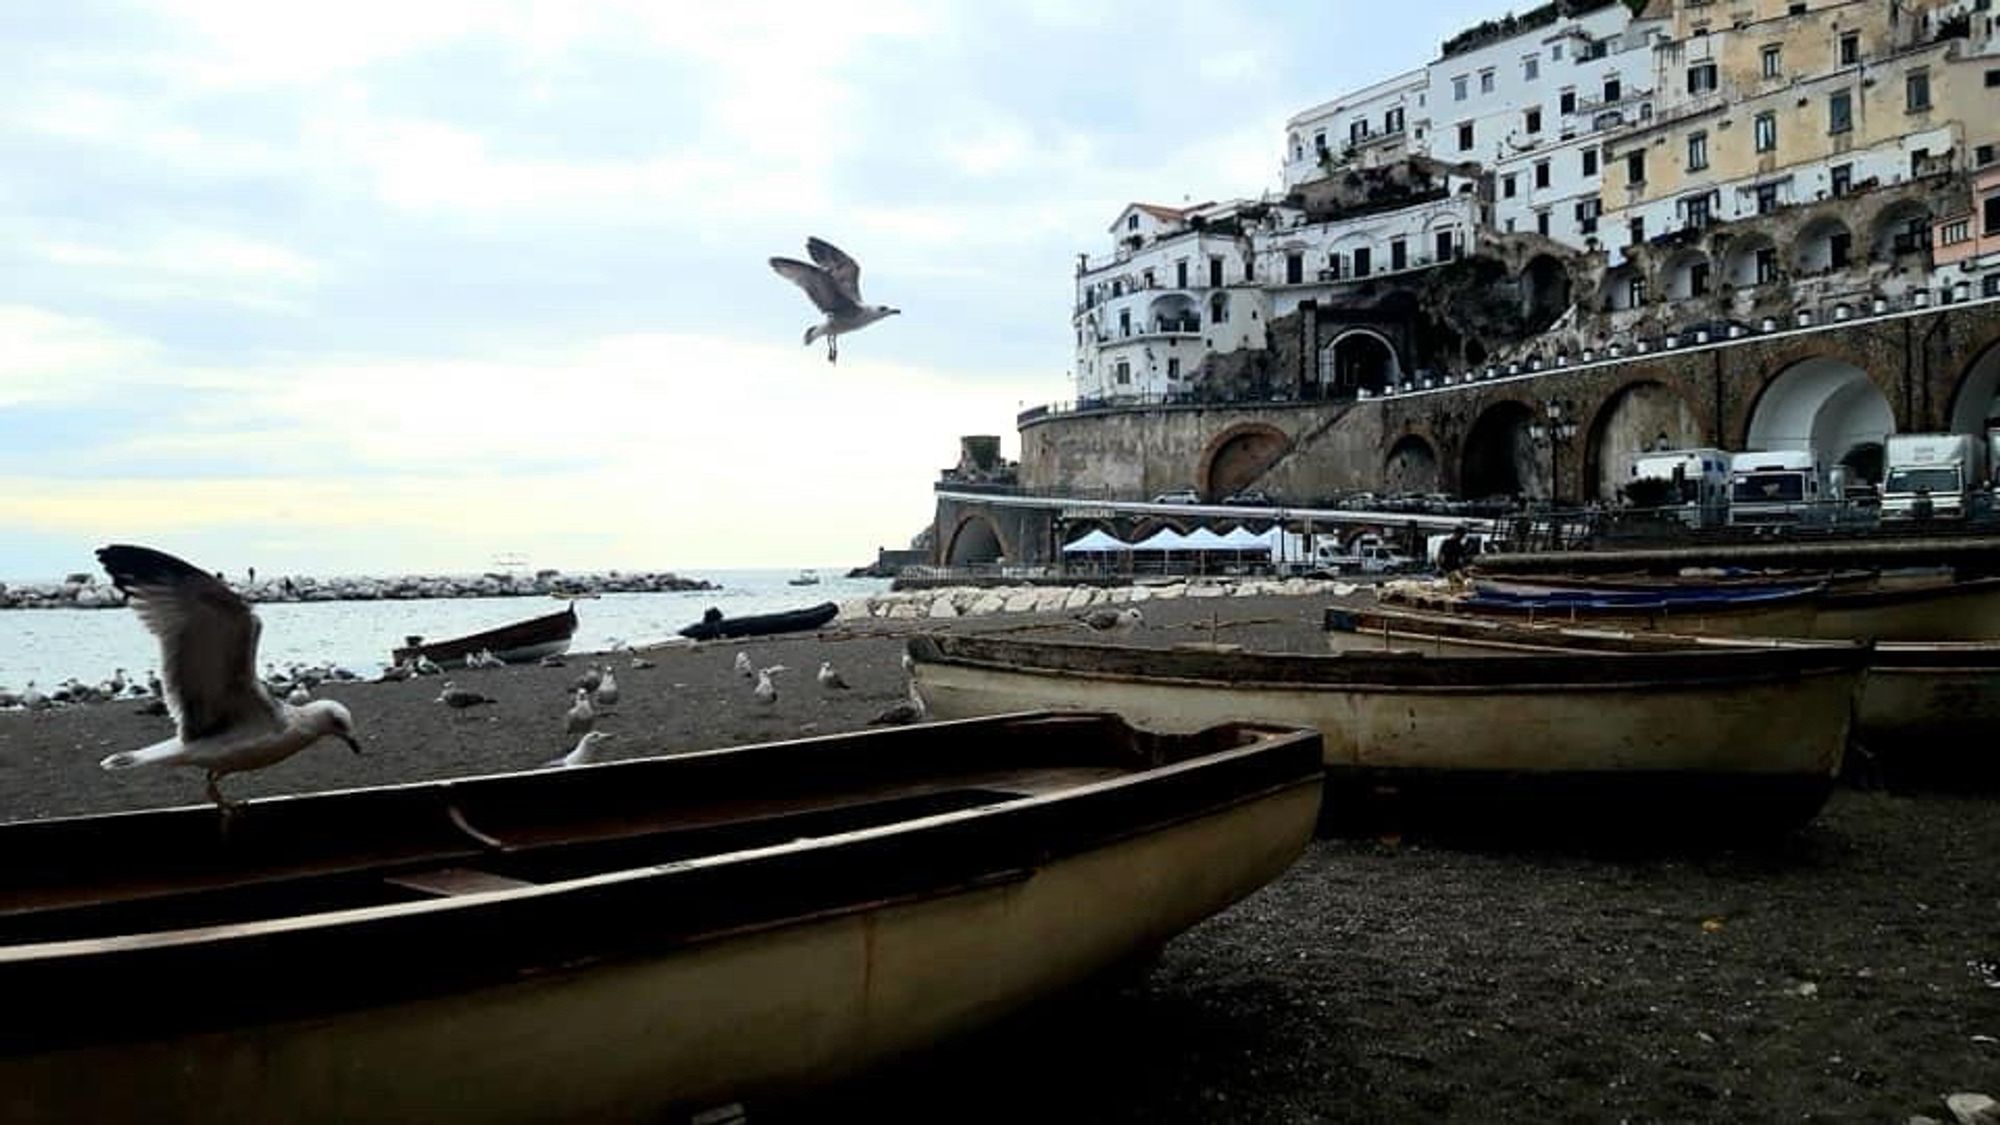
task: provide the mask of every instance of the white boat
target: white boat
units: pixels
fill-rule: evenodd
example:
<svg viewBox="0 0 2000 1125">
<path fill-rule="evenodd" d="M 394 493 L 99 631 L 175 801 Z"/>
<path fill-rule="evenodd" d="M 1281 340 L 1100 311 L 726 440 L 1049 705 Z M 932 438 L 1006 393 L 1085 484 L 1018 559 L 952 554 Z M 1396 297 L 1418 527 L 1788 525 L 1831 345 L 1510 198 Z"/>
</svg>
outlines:
<svg viewBox="0 0 2000 1125">
<path fill-rule="evenodd" d="M 811 569 L 807 569 L 799 572 L 797 576 L 787 580 L 787 584 L 793 586 L 807 586 L 819 584 L 821 580 L 816 571 Z"/>
</svg>

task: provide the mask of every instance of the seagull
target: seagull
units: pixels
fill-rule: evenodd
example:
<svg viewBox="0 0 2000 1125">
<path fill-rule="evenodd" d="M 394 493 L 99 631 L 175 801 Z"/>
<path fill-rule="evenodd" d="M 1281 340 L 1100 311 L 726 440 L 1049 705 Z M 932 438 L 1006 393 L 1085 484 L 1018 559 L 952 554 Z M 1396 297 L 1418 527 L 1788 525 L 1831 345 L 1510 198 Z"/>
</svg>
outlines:
<svg viewBox="0 0 2000 1125">
<path fill-rule="evenodd" d="M 901 655 L 901 663 L 903 670 L 907 673 L 913 672 L 915 665 L 914 659 L 906 649 Z"/>
<path fill-rule="evenodd" d="M 596 666 L 587 664 L 585 672 L 574 681 L 574 686 L 585 691 L 595 691 L 601 683 L 602 674 Z"/>
<path fill-rule="evenodd" d="M 480 693 L 457 687 L 453 681 L 448 679 L 443 682 L 441 692 L 435 701 L 446 705 L 454 709 L 462 709 L 482 704 L 490 704 L 497 701 Z"/>
<path fill-rule="evenodd" d="M 567 767 L 584 765 L 595 761 L 597 756 L 597 744 L 614 736 L 614 732 L 602 732 L 591 730 L 583 733 L 573 749 L 567 754 L 546 764 L 552 767 L 558 766 Z"/>
<path fill-rule="evenodd" d="M 155 698 L 163 698 L 163 686 L 156 672 L 149 669 L 147 676 L 147 682 L 146 687 L 147 693 Z"/>
<path fill-rule="evenodd" d="M 754 675 L 755 671 L 748 653 L 740 650 L 736 655 L 734 663 L 735 672 L 747 678 Z"/>
<path fill-rule="evenodd" d="M 37 689 L 35 681 L 29 679 L 21 696 L 21 706 L 30 711 L 35 711 L 47 709 L 52 705 L 49 697 Z"/>
<path fill-rule="evenodd" d="M 924 720 L 927 716 L 927 708 L 914 683 L 911 683 L 906 700 L 894 705 L 879 714 L 869 721 L 869 725 L 903 725 Z"/>
<path fill-rule="evenodd" d="M 420 654 L 415 658 L 414 671 L 419 675 L 435 675 L 442 674 L 443 668 L 427 656 Z"/>
<path fill-rule="evenodd" d="M 608 664 L 603 667 L 601 679 L 595 690 L 595 702 L 600 706 L 614 706 L 618 703 L 619 692 L 616 681 Z"/>
<path fill-rule="evenodd" d="M 641 670 L 650 669 L 655 667 L 655 663 L 638 655 L 634 654 L 631 659 L 631 667 L 636 670 Z"/>
<path fill-rule="evenodd" d="M 591 705 L 588 692 L 580 687 L 575 690 L 574 702 L 566 716 L 566 730 L 568 734 L 579 735 L 589 731 L 595 723 L 595 712 Z"/>
<path fill-rule="evenodd" d="M 830 662 L 822 661 L 816 676 L 818 683 L 824 688 L 832 690 L 847 690 L 849 686 L 839 672 L 833 668 Z"/>
<path fill-rule="evenodd" d="M 184 765 L 204 770 L 207 796 L 227 815 L 236 807 L 219 793 L 218 782 L 225 774 L 268 767 L 328 736 L 338 738 L 360 753 L 350 712 L 335 700 L 316 700 L 299 707 L 275 700 L 257 679 L 255 655 L 262 624 L 245 601 L 220 580 L 178 558 L 144 547 L 112 544 L 96 552 L 100 562 L 160 643 L 165 699 L 177 722 L 176 737 L 137 750 L 108 755 L 99 765 L 109 771 L 151 764 Z"/>
<path fill-rule="evenodd" d="M 774 683 L 771 678 L 773 674 L 786 670 L 785 666 L 779 665 L 757 670 L 753 693 L 758 700 L 768 705 L 776 702 L 778 694 Z"/>
<path fill-rule="evenodd" d="M 785 257 L 773 257 L 768 260 L 773 269 L 802 288 L 817 307 L 827 315 L 824 323 L 807 328 L 803 343 L 808 346 L 822 336 L 827 338 L 829 363 L 837 362 L 837 336 L 860 329 L 878 320 L 901 313 L 897 308 L 862 304 L 859 288 L 859 266 L 851 257 L 824 240 L 815 237 L 808 240 L 807 248 L 812 264 Z"/>
<path fill-rule="evenodd" d="M 1143 615 L 1137 607 L 1129 606 L 1121 610 L 1097 610 L 1078 616 L 1077 620 L 1094 632 L 1118 634 L 1127 633 L 1145 624 Z"/>
</svg>

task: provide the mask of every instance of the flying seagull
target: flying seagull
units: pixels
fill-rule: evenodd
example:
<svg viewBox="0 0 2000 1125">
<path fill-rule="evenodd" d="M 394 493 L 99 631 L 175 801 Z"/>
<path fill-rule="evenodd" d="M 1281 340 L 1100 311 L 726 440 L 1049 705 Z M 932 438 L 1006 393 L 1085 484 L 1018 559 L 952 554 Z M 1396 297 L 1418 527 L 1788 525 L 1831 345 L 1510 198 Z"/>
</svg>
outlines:
<svg viewBox="0 0 2000 1125">
<path fill-rule="evenodd" d="M 812 263 L 784 257 L 773 257 L 768 260 L 774 270 L 801 287 L 827 319 L 821 324 L 807 328 L 803 343 L 808 346 L 822 336 L 827 339 L 829 363 L 837 361 L 837 336 L 860 329 L 878 320 L 901 313 L 898 308 L 863 304 L 859 288 L 859 266 L 851 257 L 826 241 L 815 237 L 808 240 L 807 247 Z"/>
<path fill-rule="evenodd" d="M 222 581 L 180 559 L 145 547 L 113 544 L 96 552 L 100 562 L 160 643 L 164 698 L 177 722 L 176 737 L 133 751 L 111 754 L 99 763 L 107 771 L 153 764 L 190 766 L 206 772 L 206 795 L 228 814 L 234 807 L 217 789 L 222 775 L 271 766 L 325 737 L 337 737 L 360 753 L 349 711 L 339 702 L 318 699 L 297 707 L 274 699 L 257 677 L 256 650 L 262 625 L 247 603 Z"/>
</svg>

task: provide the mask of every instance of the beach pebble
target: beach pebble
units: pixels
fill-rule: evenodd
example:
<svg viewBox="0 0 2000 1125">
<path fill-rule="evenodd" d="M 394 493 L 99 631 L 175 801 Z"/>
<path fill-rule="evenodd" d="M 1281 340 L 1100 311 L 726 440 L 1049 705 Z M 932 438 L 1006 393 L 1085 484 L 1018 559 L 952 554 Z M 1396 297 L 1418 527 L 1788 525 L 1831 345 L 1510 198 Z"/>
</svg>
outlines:
<svg viewBox="0 0 2000 1125">
<path fill-rule="evenodd" d="M 1945 1104 L 1960 1125 L 2000 1125 L 2000 1102 L 1985 1094 L 1973 1092 L 1960 1092 L 1944 1097 Z"/>
<path fill-rule="evenodd" d="M 934 619 L 959 617 L 959 611 L 955 605 L 951 596 L 949 594 L 938 597 L 929 605 L 928 616 Z"/>
</svg>

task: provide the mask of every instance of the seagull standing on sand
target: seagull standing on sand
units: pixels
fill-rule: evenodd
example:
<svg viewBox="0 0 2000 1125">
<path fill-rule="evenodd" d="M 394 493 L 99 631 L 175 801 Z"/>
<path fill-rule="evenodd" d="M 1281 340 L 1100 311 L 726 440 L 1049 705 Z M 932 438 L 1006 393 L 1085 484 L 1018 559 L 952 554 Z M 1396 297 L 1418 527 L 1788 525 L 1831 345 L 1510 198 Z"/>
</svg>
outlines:
<svg viewBox="0 0 2000 1125">
<path fill-rule="evenodd" d="M 454 709 L 463 709 L 482 704 L 491 704 L 497 702 L 491 698 L 477 692 L 457 687 L 453 681 L 447 679 L 443 683 L 440 695 L 434 700 Z"/>
<path fill-rule="evenodd" d="M 580 687 L 575 692 L 573 705 L 566 714 L 566 733 L 573 735 L 580 735 L 591 730 L 595 721 L 595 712 L 591 705 L 588 691 Z"/>
<path fill-rule="evenodd" d="M 756 670 L 756 682 L 753 689 L 754 696 L 761 702 L 767 705 L 775 704 L 778 694 L 774 683 L 771 678 L 773 674 L 786 670 L 785 666 L 779 665 Z"/>
<path fill-rule="evenodd" d="M 298 707 L 275 700 L 257 678 L 255 657 L 261 624 L 245 600 L 212 575 L 170 555 L 144 547 L 113 544 L 96 552 L 100 562 L 160 643 L 165 699 L 177 723 L 176 737 L 137 750 L 109 755 L 99 763 L 107 771 L 154 764 L 189 766 L 206 771 L 206 796 L 227 813 L 235 808 L 217 789 L 222 775 L 270 766 L 326 737 L 337 737 L 360 753 L 350 713 L 340 702 L 319 699 Z"/>
<path fill-rule="evenodd" d="M 896 308 L 863 304 L 859 289 L 859 266 L 851 257 L 824 240 L 815 237 L 808 240 L 807 247 L 812 263 L 784 257 L 773 257 L 768 260 L 774 270 L 799 286 L 826 316 L 824 323 L 807 328 L 803 343 L 808 346 L 822 336 L 828 340 L 828 362 L 837 362 L 837 336 L 855 331 L 886 317 L 901 313 Z"/>
<path fill-rule="evenodd" d="M 567 767 L 589 764 L 597 759 L 597 745 L 604 740 L 614 737 L 614 732 L 599 732 L 594 730 L 583 733 L 573 749 L 567 754 L 552 761 L 547 765 Z"/>
<path fill-rule="evenodd" d="M 619 689 L 609 664 L 603 667 L 600 681 L 595 690 L 595 703 L 599 706 L 606 707 L 615 706 L 619 698 Z"/>
<path fill-rule="evenodd" d="M 849 686 L 839 672 L 833 668 L 830 662 L 822 661 L 816 676 L 818 683 L 824 688 L 831 690 L 847 690 Z"/>
<path fill-rule="evenodd" d="M 747 678 L 752 677 L 756 672 L 747 651 L 739 651 L 736 655 L 734 663 L 735 670 L 738 674 Z"/>
</svg>

